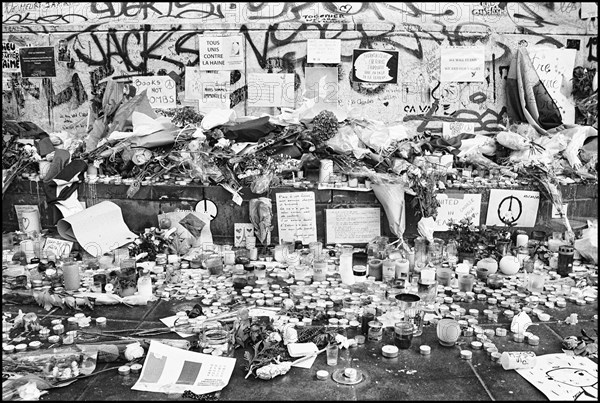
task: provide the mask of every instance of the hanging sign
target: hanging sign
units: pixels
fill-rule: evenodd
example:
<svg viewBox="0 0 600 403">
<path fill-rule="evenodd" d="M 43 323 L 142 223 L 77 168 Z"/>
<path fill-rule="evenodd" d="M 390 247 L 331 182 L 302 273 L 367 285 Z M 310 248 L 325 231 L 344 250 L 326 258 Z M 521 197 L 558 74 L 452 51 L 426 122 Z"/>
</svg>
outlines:
<svg viewBox="0 0 600 403">
<path fill-rule="evenodd" d="M 307 63 L 328 63 L 339 64 L 341 61 L 341 39 L 307 39 Z"/>
<path fill-rule="evenodd" d="M 436 227 L 435 231 L 449 231 L 448 225 L 450 220 L 457 222 L 464 218 L 472 217 L 472 222 L 478 225 L 480 221 L 481 203 L 482 194 L 456 193 L 438 193 L 436 197 L 440 204 L 437 211 L 436 223 Z"/>
<path fill-rule="evenodd" d="M 326 244 L 345 243 L 368 243 L 374 238 L 381 235 L 381 212 L 380 208 L 351 208 L 347 209 L 326 209 Z"/>
<path fill-rule="evenodd" d="M 377 50 L 367 49 L 354 49 L 353 53 L 352 82 L 377 83 L 397 83 L 398 73 L 398 51 Z"/>
<path fill-rule="evenodd" d="M 497 189 L 491 189 L 489 198 L 486 225 L 497 226 L 512 225 L 520 227 L 534 227 L 537 216 L 540 198 L 540 193 L 536 191 L 508 190 Z"/>
<path fill-rule="evenodd" d="M 244 51 L 243 49 L 244 39 L 242 35 L 221 37 L 213 36 L 199 36 L 199 57 L 200 61 L 199 68 L 203 71 L 230 70 L 243 69 L 244 65 Z"/>
<path fill-rule="evenodd" d="M 2 58 L 2 72 L 9 73 L 21 72 L 20 65 L 19 49 L 15 42 L 7 42 L 3 41 L 2 44 L 3 51 Z"/>
<path fill-rule="evenodd" d="M 448 46 L 446 47 L 441 47 L 441 69 L 440 82 L 481 82 L 485 81 L 485 48 L 482 46 Z"/>
<path fill-rule="evenodd" d="M 276 198 L 279 241 L 291 241 L 300 240 L 305 244 L 317 241 L 317 234 L 315 204 L 315 196 L 314 192 L 292 192 L 288 193 L 277 193 Z"/>
<path fill-rule="evenodd" d="M 56 77 L 56 65 L 54 53 L 54 47 L 23 47 L 19 49 L 19 53 L 21 72 L 23 78 L 35 78 Z"/>
<path fill-rule="evenodd" d="M 144 90 L 148 90 L 146 94 L 150 104 L 154 108 L 176 108 L 176 83 L 170 76 L 138 76 L 133 79 L 133 84 L 136 89 L 138 94 Z"/>
</svg>

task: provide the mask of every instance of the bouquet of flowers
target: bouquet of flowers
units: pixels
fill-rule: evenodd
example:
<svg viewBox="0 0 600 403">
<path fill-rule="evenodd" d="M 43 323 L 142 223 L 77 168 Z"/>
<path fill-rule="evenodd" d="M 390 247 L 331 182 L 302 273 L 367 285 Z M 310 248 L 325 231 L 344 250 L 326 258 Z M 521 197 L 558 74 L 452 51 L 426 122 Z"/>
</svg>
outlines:
<svg viewBox="0 0 600 403">
<path fill-rule="evenodd" d="M 37 151 L 36 147 L 30 144 L 26 144 L 19 142 L 17 137 L 6 133 L 3 129 L 2 146 L 2 194 L 3 196 L 10 185 L 15 178 L 23 173 L 32 163 L 36 163 L 41 160 L 41 158 Z"/>
</svg>

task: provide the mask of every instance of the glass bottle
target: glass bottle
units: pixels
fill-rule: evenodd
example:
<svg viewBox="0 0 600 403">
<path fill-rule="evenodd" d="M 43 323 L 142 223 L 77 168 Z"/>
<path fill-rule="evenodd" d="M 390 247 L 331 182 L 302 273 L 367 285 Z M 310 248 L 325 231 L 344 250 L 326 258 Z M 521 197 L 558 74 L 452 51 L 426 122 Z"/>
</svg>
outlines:
<svg viewBox="0 0 600 403">
<path fill-rule="evenodd" d="M 447 260 L 450 267 L 454 267 L 456 264 L 458 260 L 458 244 L 456 240 L 454 239 L 449 239 L 446 246 L 446 250 Z"/>
<path fill-rule="evenodd" d="M 144 269 L 141 273 L 138 279 L 137 284 L 137 290 L 139 295 L 149 297 L 153 296 L 152 285 L 152 280 L 150 274 L 150 269 Z"/>
<path fill-rule="evenodd" d="M 422 237 L 417 237 L 414 241 L 415 245 L 414 250 L 415 248 L 415 260 L 414 267 L 416 272 L 420 272 L 421 269 L 426 265 L 427 261 L 427 242 L 426 238 Z"/>
</svg>

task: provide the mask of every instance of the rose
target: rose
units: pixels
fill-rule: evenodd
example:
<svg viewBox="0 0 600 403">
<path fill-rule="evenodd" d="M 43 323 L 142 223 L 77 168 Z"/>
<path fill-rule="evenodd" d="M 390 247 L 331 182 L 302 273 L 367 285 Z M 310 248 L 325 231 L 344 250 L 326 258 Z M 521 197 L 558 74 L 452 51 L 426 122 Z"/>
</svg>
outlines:
<svg viewBox="0 0 600 403">
<path fill-rule="evenodd" d="M 166 218 L 162 218 L 159 223 L 159 228 L 162 229 L 168 229 L 171 227 L 171 223 L 172 224 L 170 219 L 165 217 Z"/>
<path fill-rule="evenodd" d="M 138 342 L 127 345 L 124 354 L 125 358 L 129 361 L 131 361 L 135 359 L 140 358 L 144 356 L 144 350 L 140 343 L 139 344 Z"/>
</svg>

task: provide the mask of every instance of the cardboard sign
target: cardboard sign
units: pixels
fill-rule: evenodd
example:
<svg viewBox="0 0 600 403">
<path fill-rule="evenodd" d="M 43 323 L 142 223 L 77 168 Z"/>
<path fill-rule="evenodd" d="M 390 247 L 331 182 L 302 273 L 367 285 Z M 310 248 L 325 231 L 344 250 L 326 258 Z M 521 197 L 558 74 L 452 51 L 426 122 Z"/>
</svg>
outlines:
<svg viewBox="0 0 600 403">
<path fill-rule="evenodd" d="M 2 72 L 11 73 L 20 72 L 20 64 L 19 49 L 15 42 L 7 42 L 3 41 L 2 44 L 3 49 L 2 60 Z"/>
<path fill-rule="evenodd" d="M 132 83 L 136 89 L 138 94 L 147 89 L 147 95 L 150 105 L 154 108 L 176 108 L 176 83 L 170 76 L 140 76 L 134 78 Z"/>
<path fill-rule="evenodd" d="M 294 74 L 280 73 L 249 73 L 247 79 L 248 93 L 247 106 L 252 107 L 270 107 L 274 106 L 281 107 L 295 107 Z"/>
<path fill-rule="evenodd" d="M 54 52 L 54 47 L 24 47 L 19 49 L 19 54 L 22 78 L 33 78 L 56 77 L 56 64 Z"/>
<path fill-rule="evenodd" d="M 341 243 L 367 243 L 376 237 L 381 236 L 381 212 L 380 208 L 351 208 L 347 209 L 326 209 L 326 243 L 330 244 Z"/>
<path fill-rule="evenodd" d="M 307 39 L 307 63 L 332 63 L 339 64 L 341 61 L 341 39 Z"/>
<path fill-rule="evenodd" d="M 449 229 L 448 225 L 450 220 L 457 222 L 462 219 L 472 216 L 474 224 L 478 225 L 480 221 L 481 203 L 482 194 L 456 193 L 438 193 L 436 197 L 440 204 L 438 208 L 438 214 L 436 220 L 436 227 L 435 231 L 448 231 Z"/>
<path fill-rule="evenodd" d="M 449 46 L 441 48 L 441 69 L 440 82 L 481 82 L 485 81 L 485 47 L 481 46 Z"/>
<path fill-rule="evenodd" d="M 62 256 L 70 253 L 74 242 L 59 239 L 51 238 L 47 238 L 43 248 L 43 252 L 49 254 L 51 253 L 58 257 Z"/>
<path fill-rule="evenodd" d="M 354 49 L 353 56 L 353 64 L 351 82 L 378 83 L 397 83 L 398 73 L 398 51 L 377 50 L 367 49 Z"/>
<path fill-rule="evenodd" d="M 290 241 L 301 240 L 305 244 L 317 241 L 317 235 L 315 205 L 315 196 L 314 192 L 291 192 L 289 193 L 277 193 L 276 197 L 278 228 L 279 241 Z"/>
<path fill-rule="evenodd" d="M 234 70 L 244 68 L 244 48 L 243 50 L 244 39 L 242 35 L 221 37 L 211 36 L 199 36 L 199 51 L 200 63 L 199 67 L 201 71 Z"/>
<path fill-rule="evenodd" d="M 536 191 L 508 190 L 499 189 L 491 189 L 489 198 L 486 225 L 503 226 L 509 223 L 519 227 L 534 227 L 538 211 L 540 197 L 540 193 Z"/>
</svg>

